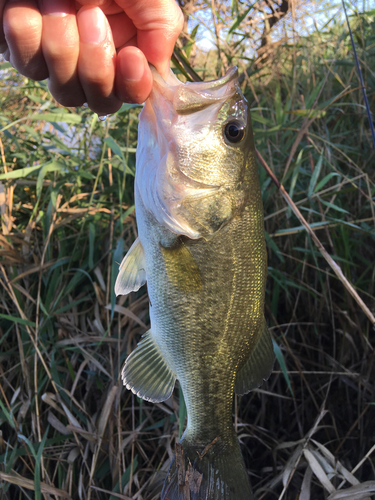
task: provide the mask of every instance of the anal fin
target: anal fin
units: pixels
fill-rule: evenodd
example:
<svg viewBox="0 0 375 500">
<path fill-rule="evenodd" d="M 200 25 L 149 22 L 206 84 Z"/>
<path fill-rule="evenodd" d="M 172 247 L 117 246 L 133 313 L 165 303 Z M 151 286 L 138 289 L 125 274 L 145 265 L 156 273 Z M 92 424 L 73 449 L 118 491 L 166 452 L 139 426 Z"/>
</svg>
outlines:
<svg viewBox="0 0 375 500">
<path fill-rule="evenodd" d="M 170 397 L 174 388 L 176 377 L 169 367 L 153 337 L 150 329 L 142 338 L 137 347 L 128 357 L 125 362 L 122 372 L 122 377 L 124 385 L 140 398 L 153 402 L 160 402 L 164 401 Z"/>
<path fill-rule="evenodd" d="M 133 291 L 137 291 L 146 282 L 145 259 L 144 250 L 141 242 L 139 238 L 137 238 L 122 261 L 119 268 L 119 273 L 116 280 L 115 289 L 116 296 L 121 295 L 125 295 Z"/>
<path fill-rule="evenodd" d="M 257 344 L 255 348 L 244 365 L 239 371 L 236 378 L 235 387 L 235 392 L 240 395 L 245 394 L 258 387 L 262 384 L 264 380 L 267 380 L 272 370 L 275 356 L 274 355 L 272 340 L 265 319 L 262 327 L 262 331 Z"/>
</svg>

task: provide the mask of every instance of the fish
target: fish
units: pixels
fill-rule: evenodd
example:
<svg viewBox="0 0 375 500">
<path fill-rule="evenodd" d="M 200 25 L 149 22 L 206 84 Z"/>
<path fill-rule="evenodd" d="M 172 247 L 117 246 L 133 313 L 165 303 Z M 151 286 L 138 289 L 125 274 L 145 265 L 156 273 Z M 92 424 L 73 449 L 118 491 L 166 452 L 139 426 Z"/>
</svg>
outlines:
<svg viewBox="0 0 375 500">
<path fill-rule="evenodd" d="M 262 201 L 249 106 L 238 84 L 238 71 L 235 67 L 228 70 L 224 76 L 213 81 L 183 83 L 171 72 L 165 80 L 153 69 L 153 89 L 140 114 L 136 157 L 135 202 L 138 236 L 121 263 L 115 286 L 115 295 L 124 295 L 137 290 L 148 281 L 150 328 L 127 358 L 121 373 L 124 385 L 139 397 L 151 402 L 161 402 L 171 397 L 177 379 L 184 396 L 187 412 L 187 426 L 179 442 L 161 493 L 161 500 L 250 500 L 254 498 L 232 421 L 233 394 L 245 394 L 261 385 L 270 375 L 274 361 L 273 345 L 264 315 L 267 262 Z"/>
</svg>

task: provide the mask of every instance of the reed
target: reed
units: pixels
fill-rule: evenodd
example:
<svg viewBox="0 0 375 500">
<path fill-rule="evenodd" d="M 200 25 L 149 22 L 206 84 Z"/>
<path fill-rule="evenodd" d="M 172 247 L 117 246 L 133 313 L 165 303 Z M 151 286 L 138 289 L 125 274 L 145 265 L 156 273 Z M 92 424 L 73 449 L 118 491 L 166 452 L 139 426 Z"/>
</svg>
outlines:
<svg viewBox="0 0 375 500">
<path fill-rule="evenodd" d="M 218 76 L 228 65 L 237 64 L 242 74 L 242 86 L 250 104 L 257 150 L 276 180 L 259 164 L 269 256 L 266 315 L 274 340 L 277 359 L 272 376 L 261 388 L 233 401 L 234 423 L 257 500 L 371 499 L 375 494 L 375 367 L 373 318 L 375 307 L 375 178 L 374 169 L 375 153 L 346 26 L 339 16 L 322 26 L 304 26 L 303 3 L 274 26 L 266 58 L 260 51 L 267 11 L 253 10 L 236 1 L 229 3 L 194 4 L 195 10 L 186 15 L 186 28 L 177 51 L 188 79 L 196 74 L 205 79 Z M 137 235 L 133 195 L 139 107 L 124 104 L 119 112 L 103 121 L 87 109 L 63 109 L 50 98 L 45 83 L 28 81 L 4 63 L 0 64 L 0 204 L 2 231 L 0 235 L 0 499 L 22 499 L 155 500 L 186 418 L 184 399 L 177 389 L 171 399 L 158 405 L 142 401 L 123 388 L 118 375 L 125 358 L 148 327 L 148 297 L 144 290 L 116 300 L 113 289 L 120 260 Z M 375 10 L 370 10 L 350 16 L 372 112 L 375 108 Z M 217 46 L 206 53 L 197 44 L 205 28 L 194 29 L 200 19 L 213 34 Z"/>
</svg>

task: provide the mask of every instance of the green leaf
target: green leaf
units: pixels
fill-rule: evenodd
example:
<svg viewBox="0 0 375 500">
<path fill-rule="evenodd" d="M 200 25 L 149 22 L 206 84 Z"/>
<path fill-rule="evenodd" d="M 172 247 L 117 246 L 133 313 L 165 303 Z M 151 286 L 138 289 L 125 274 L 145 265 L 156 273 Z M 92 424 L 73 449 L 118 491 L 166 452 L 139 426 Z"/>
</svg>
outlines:
<svg viewBox="0 0 375 500">
<path fill-rule="evenodd" d="M 93 261 L 94 254 L 95 234 L 95 224 L 91 222 L 89 224 L 89 268 L 92 269 L 94 268 L 94 259 Z"/>
<path fill-rule="evenodd" d="M 241 14 L 237 16 L 234 22 L 228 31 L 227 38 L 227 42 L 230 38 L 230 36 L 237 28 L 249 13 L 251 9 L 252 9 L 256 2 L 254 2 Z"/>
<path fill-rule="evenodd" d="M 89 139 L 91 139 L 91 137 L 98 122 L 99 122 L 99 118 L 97 114 L 95 113 L 94 112 L 91 118 L 90 128 L 89 135 Z"/>
<path fill-rule="evenodd" d="M 325 81 L 325 79 L 321 79 L 323 80 L 317 85 L 316 85 L 314 89 L 308 97 L 305 102 L 306 109 L 309 110 L 313 104 L 323 85 Z"/>
<path fill-rule="evenodd" d="M 36 113 L 31 115 L 27 117 L 27 120 L 38 121 L 61 122 L 68 124 L 77 124 L 81 123 L 82 119 L 80 115 L 72 113 L 59 111 L 61 112 L 55 113 L 50 112 L 48 113 Z"/>
<path fill-rule="evenodd" d="M 17 457 L 19 453 L 23 453 L 26 454 L 26 450 L 22 447 L 22 449 L 20 449 L 16 446 L 15 445 L 10 455 L 9 459 L 7 459 L 7 453 L 3 454 L 5 455 L 0 456 L 0 463 L 3 463 L 5 466 L 5 472 L 8 473 L 11 471 L 14 461 Z"/>
<path fill-rule="evenodd" d="M 64 295 L 67 296 L 71 291 L 75 289 L 75 288 L 86 276 L 92 283 L 92 279 L 89 273 L 83 269 L 77 268 L 72 268 L 71 271 L 76 271 L 75 275 L 70 280 L 67 286 L 64 290 Z"/>
<path fill-rule="evenodd" d="M 131 109 L 138 107 L 143 107 L 143 104 L 135 104 L 123 103 L 121 107 L 117 112 L 117 114 L 119 114 L 127 112 Z"/>
<path fill-rule="evenodd" d="M 325 116 L 327 112 L 325 110 L 315 109 L 303 109 L 299 110 L 291 110 L 286 112 L 289 114 L 295 115 L 303 117 L 307 116 L 310 118 L 321 118 Z"/>
<path fill-rule="evenodd" d="M 306 230 L 305 226 L 301 225 L 293 227 L 284 229 L 277 230 L 275 233 L 277 235 L 281 235 L 294 234 L 302 231 L 306 231 Z M 320 221 L 322 222 L 311 223 L 309 224 L 310 228 L 320 228 L 331 223 L 331 221 Z"/>
<path fill-rule="evenodd" d="M 331 172 L 322 179 L 317 185 L 314 190 L 315 193 L 321 190 L 329 181 L 331 179 L 334 177 L 339 177 L 340 181 L 341 179 L 341 175 L 337 173 L 333 172 Z"/>
<path fill-rule="evenodd" d="M 40 298 L 39 303 L 40 307 L 43 313 L 46 317 L 47 319 L 50 316 L 49 313 L 45 307 L 42 300 Z"/>
<path fill-rule="evenodd" d="M 54 314 L 60 314 L 68 310 L 69 310 L 75 306 L 80 304 L 81 303 L 86 301 L 91 300 L 90 297 L 82 297 L 82 298 L 71 302 L 68 304 L 55 311 L 54 310 Z"/>
<path fill-rule="evenodd" d="M 326 201 L 320 198 L 319 198 L 322 204 L 323 204 L 328 207 L 338 211 L 342 213 L 349 214 L 350 212 L 336 205 Z"/>
<path fill-rule="evenodd" d="M 308 197 L 311 197 L 314 191 L 315 185 L 320 174 L 321 169 L 323 160 L 323 155 L 321 154 L 312 174 L 308 190 Z"/>
<path fill-rule="evenodd" d="M 252 122 L 255 122 L 263 124 L 268 126 L 269 128 L 271 125 L 271 121 L 267 118 L 259 114 L 258 112 L 252 111 L 251 114 L 251 118 Z"/>
<path fill-rule="evenodd" d="M 284 263 L 285 261 L 284 257 L 281 254 L 279 249 L 275 242 L 265 230 L 265 238 L 267 245 L 268 246 L 272 249 L 280 260 L 280 261 Z"/>
<path fill-rule="evenodd" d="M 198 30 L 200 26 L 200 23 L 198 23 L 193 29 L 190 35 L 189 36 L 191 40 L 184 46 L 184 50 L 188 59 L 189 57 L 190 59 L 190 55 L 195 42 L 195 38 Z"/>
<path fill-rule="evenodd" d="M 122 152 L 120 147 L 116 142 L 111 136 L 108 136 L 104 141 L 112 151 L 115 155 L 117 155 L 125 164 L 125 158 Z"/>
<path fill-rule="evenodd" d="M 50 272 L 59 267 L 65 264 L 70 262 L 71 258 L 72 257 L 62 257 L 62 258 L 58 260 L 51 266 L 49 270 Z"/>
<path fill-rule="evenodd" d="M 36 327 L 36 323 L 32 321 L 13 316 L 0 313 L 0 318 L 6 319 L 19 324 L 34 327 Z"/>
<path fill-rule="evenodd" d="M 158 428 L 164 427 L 165 423 L 167 422 L 171 423 L 175 423 L 177 420 L 175 415 L 174 414 L 167 417 L 163 418 L 155 423 L 145 428 L 144 431 L 147 431 L 152 430 Z"/>
<path fill-rule="evenodd" d="M 34 458 L 36 459 L 37 454 L 36 453 L 33 445 L 29 439 L 25 436 L 19 433 L 17 436 L 19 440 L 20 439 L 26 443 Z"/>
<path fill-rule="evenodd" d="M 294 399 L 294 394 L 292 388 L 290 380 L 288 373 L 283 355 L 281 350 L 274 340 L 272 340 L 275 355 L 278 362 L 289 389 Z"/>
<path fill-rule="evenodd" d="M 35 490 L 35 500 L 40 500 L 41 498 L 41 473 L 40 475 L 41 461 L 42 455 L 45 445 L 49 429 L 49 425 L 48 425 L 45 433 L 40 444 L 38 451 L 35 458 L 36 462 L 35 463 L 34 480 Z"/>
<path fill-rule="evenodd" d="M 43 185 L 43 181 L 45 176 L 48 172 L 60 171 L 64 168 L 66 168 L 66 167 L 63 163 L 55 161 L 53 161 L 49 163 L 44 165 L 40 170 L 38 176 L 36 188 L 37 197 L 40 198 L 41 193 Z"/>
<path fill-rule="evenodd" d="M 281 95 L 280 84 L 278 84 L 276 88 L 275 100 L 274 102 L 275 106 L 276 124 L 280 126 L 283 122 L 283 113 L 281 99 Z"/>
<path fill-rule="evenodd" d="M 52 438 L 46 440 L 45 446 L 52 446 L 56 444 L 60 444 L 67 440 L 74 439 L 74 435 L 72 434 L 62 435 L 60 434 Z M 28 451 L 23 447 L 19 448 L 15 447 L 12 453 L 12 456 L 14 453 L 15 458 L 27 455 Z M 0 456 L 0 463 L 6 463 L 6 453 L 1 455 Z M 38 442 L 33 445 L 36 452 L 38 451 L 41 443 Z M 6 472 L 10 471 L 9 465 L 10 459 L 8 465 L 8 469 Z"/>
<path fill-rule="evenodd" d="M 13 429 L 16 429 L 16 427 L 15 425 L 12 417 L 8 410 L 4 405 L 0 399 L 0 407 L 2 410 L 8 422 Z"/>
<path fill-rule="evenodd" d="M 301 149 L 298 155 L 294 168 L 293 172 L 289 191 L 289 195 L 292 200 L 293 198 L 294 191 L 297 181 L 300 170 L 300 166 L 302 159 L 303 154 L 305 149 Z M 288 207 L 287 212 L 287 217 L 290 218 L 292 211 L 290 207 Z"/>
<path fill-rule="evenodd" d="M 231 14 L 233 17 L 234 13 L 238 13 L 238 0 L 231 0 Z"/>
<path fill-rule="evenodd" d="M 27 176 L 31 173 L 36 171 L 40 169 L 45 165 L 49 164 L 50 162 L 46 164 L 38 165 L 15 170 L 12 171 L 4 174 L 0 174 L 0 180 L 6 179 L 5 180 L 22 178 Z"/>
<path fill-rule="evenodd" d="M 121 477 L 121 492 L 120 489 L 120 481 L 117 483 L 113 489 L 113 493 L 121 493 L 123 492 L 123 488 L 127 485 L 130 479 L 130 475 L 132 471 L 133 474 L 136 472 L 138 465 L 138 455 L 135 455 L 134 459 L 131 465 L 129 465 Z M 114 495 L 109 496 L 109 500 L 118 500 L 118 497 Z"/>
</svg>

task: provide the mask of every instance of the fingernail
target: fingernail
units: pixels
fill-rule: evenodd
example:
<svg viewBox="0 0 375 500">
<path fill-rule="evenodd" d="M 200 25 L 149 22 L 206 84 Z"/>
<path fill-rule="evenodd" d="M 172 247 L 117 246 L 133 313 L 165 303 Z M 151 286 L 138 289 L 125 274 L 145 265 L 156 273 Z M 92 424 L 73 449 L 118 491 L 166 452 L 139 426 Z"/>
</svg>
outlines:
<svg viewBox="0 0 375 500">
<path fill-rule="evenodd" d="M 124 57 L 120 59 L 121 72 L 124 78 L 130 82 L 135 82 L 141 80 L 144 74 L 145 70 L 145 63 L 141 60 L 136 63 Z"/>
<path fill-rule="evenodd" d="M 103 42 L 107 37 L 108 31 L 108 27 L 107 23 L 106 18 L 101 9 L 97 7 L 93 8 L 84 8 L 80 10 L 77 17 L 79 33 L 82 42 L 87 43 L 99 44 Z"/>
<path fill-rule="evenodd" d="M 42 15 L 50 15 L 56 17 L 64 17 L 71 13 L 70 10 L 70 2 L 66 0 L 42 0 Z"/>
</svg>

